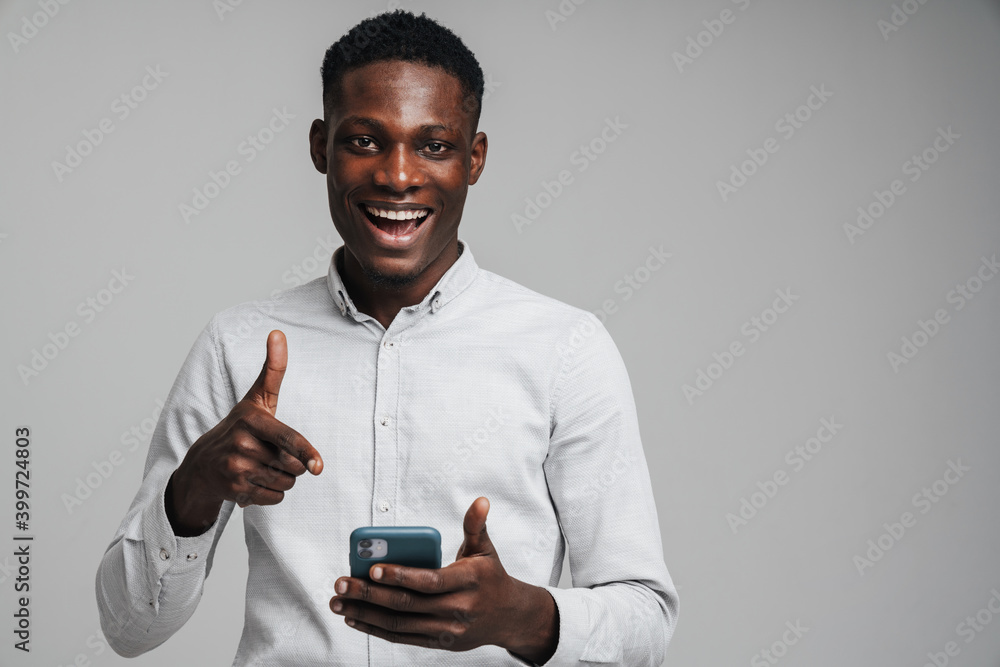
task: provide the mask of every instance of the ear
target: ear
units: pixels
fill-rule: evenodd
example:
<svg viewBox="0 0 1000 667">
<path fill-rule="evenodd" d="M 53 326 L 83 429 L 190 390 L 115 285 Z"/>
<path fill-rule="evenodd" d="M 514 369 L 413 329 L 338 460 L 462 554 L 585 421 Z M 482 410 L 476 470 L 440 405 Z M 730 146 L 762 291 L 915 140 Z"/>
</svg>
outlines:
<svg viewBox="0 0 1000 667">
<path fill-rule="evenodd" d="M 472 144 L 470 172 L 468 185 L 474 185 L 478 180 L 485 166 L 488 146 L 487 136 L 484 132 L 479 132 L 474 136 Z"/>
<path fill-rule="evenodd" d="M 326 122 L 322 119 L 315 119 L 311 125 L 309 135 L 310 155 L 315 168 L 321 173 L 326 174 L 328 168 L 327 157 L 326 153 L 328 140 Z"/>
</svg>

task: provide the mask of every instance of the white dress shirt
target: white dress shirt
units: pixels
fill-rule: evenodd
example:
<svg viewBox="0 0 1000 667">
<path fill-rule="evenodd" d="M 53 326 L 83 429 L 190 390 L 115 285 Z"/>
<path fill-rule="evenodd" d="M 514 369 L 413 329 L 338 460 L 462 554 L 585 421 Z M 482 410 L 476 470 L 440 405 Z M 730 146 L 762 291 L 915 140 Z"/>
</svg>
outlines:
<svg viewBox="0 0 1000 667">
<path fill-rule="evenodd" d="M 391 643 L 353 629 L 328 608 L 336 578 L 349 575 L 349 534 L 360 526 L 430 525 L 441 531 L 443 566 L 452 562 L 461 542 L 463 515 L 478 495 L 489 498 L 488 531 L 508 574 L 548 590 L 556 602 L 559 618 L 558 650 L 545 665 L 660 665 L 676 624 L 679 599 L 663 559 L 660 531 L 627 370 L 610 334 L 593 314 L 539 294 L 478 266 L 466 242 L 460 241 L 460 257 L 419 304 L 403 308 L 387 328 L 355 308 L 337 269 L 344 247 L 335 250 L 328 275 L 264 300 L 242 304 L 217 314 L 198 336 L 168 395 L 150 444 L 141 487 L 103 558 L 95 582 L 102 627 L 113 649 L 132 657 L 164 643 L 196 611 L 219 539 L 236 505 L 227 500 L 211 529 L 196 537 L 175 537 L 164 510 L 164 490 L 190 445 L 228 414 L 261 373 L 268 332 L 280 328 L 287 338 L 288 364 L 275 417 L 304 435 L 321 453 L 325 466 L 319 477 L 304 473 L 278 506 L 250 506 L 242 511 L 249 559 L 244 630 L 233 665 L 295 666 L 326 665 L 525 665 L 523 661 L 495 645 L 459 653 Z M 573 589 L 558 588 L 565 549 L 569 552 Z"/>
</svg>

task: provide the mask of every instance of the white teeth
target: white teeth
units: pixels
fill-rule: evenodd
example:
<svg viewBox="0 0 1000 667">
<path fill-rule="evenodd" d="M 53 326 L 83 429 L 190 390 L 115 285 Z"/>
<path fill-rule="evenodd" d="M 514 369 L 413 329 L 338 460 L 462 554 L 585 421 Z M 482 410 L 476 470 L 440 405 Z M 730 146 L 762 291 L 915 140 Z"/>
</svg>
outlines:
<svg viewBox="0 0 1000 667">
<path fill-rule="evenodd" d="M 422 219 L 428 215 L 429 211 L 425 209 L 421 209 L 400 211 L 386 210 L 379 209 L 366 205 L 365 208 L 368 213 L 377 217 L 385 218 L 391 220 L 399 220 Z"/>
</svg>

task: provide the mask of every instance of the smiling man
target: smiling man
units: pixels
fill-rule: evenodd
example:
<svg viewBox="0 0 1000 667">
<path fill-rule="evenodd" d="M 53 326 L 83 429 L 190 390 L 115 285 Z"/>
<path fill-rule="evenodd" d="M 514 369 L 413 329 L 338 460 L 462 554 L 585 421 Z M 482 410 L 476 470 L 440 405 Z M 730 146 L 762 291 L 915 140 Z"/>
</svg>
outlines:
<svg viewBox="0 0 1000 667">
<path fill-rule="evenodd" d="M 626 368 L 609 334 L 594 315 L 537 293 L 479 267 L 458 232 L 468 188 L 479 180 L 486 162 L 487 136 L 478 130 L 484 78 L 476 59 L 455 34 L 428 18 L 397 12 L 365 20 L 329 48 L 322 67 L 324 117 L 313 122 L 309 136 L 311 162 L 326 178 L 331 218 L 344 243 L 333 254 L 327 276 L 262 301 L 243 304 L 215 315 L 196 340 L 169 394 L 152 439 L 141 487 L 99 567 L 96 584 L 102 627 L 111 646 L 121 655 L 140 655 L 170 638 L 196 610 L 220 537 L 236 506 L 242 507 L 249 560 L 244 631 L 233 665 L 660 665 L 677 621 L 678 597 L 664 563 L 657 517 Z M 348 577 L 348 535 L 359 526 L 431 525 L 440 529 L 445 560 L 441 569 L 373 565 L 370 581 Z M 574 588 L 557 588 L 567 548 Z M 259 323 L 249 335 L 233 335 L 248 322 Z"/>
<path fill-rule="evenodd" d="M 327 175 L 331 217 L 345 245 L 342 277 L 355 306 L 387 328 L 400 309 L 420 302 L 459 258 L 458 229 L 468 188 L 476 183 L 486 163 L 487 135 L 476 131 L 483 83 L 476 61 L 455 63 L 471 81 L 464 82 L 444 68 L 411 61 L 385 60 L 359 65 L 343 56 L 352 52 L 334 44 L 324 62 L 324 119 L 314 121 L 310 133 L 311 156 L 317 169 Z M 374 54 L 375 44 L 355 56 L 355 60 Z M 377 27 L 382 18 L 354 30 L 363 35 L 364 28 Z"/>
</svg>

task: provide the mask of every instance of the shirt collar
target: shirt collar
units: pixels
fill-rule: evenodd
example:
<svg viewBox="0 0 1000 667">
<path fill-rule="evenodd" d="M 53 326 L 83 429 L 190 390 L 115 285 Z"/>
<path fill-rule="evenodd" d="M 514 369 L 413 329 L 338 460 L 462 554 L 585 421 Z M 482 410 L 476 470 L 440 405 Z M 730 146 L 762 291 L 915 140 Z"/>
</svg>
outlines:
<svg viewBox="0 0 1000 667">
<path fill-rule="evenodd" d="M 418 305 L 408 306 L 404 310 L 422 311 L 428 309 L 433 313 L 437 312 L 469 286 L 478 274 L 479 268 L 467 243 L 458 239 L 459 257 Z M 344 316 L 350 315 L 356 319 L 367 316 L 358 312 L 347 290 L 337 267 L 345 251 L 345 246 L 341 245 L 333 253 L 327 279 L 328 288 L 334 302 Z"/>
</svg>

